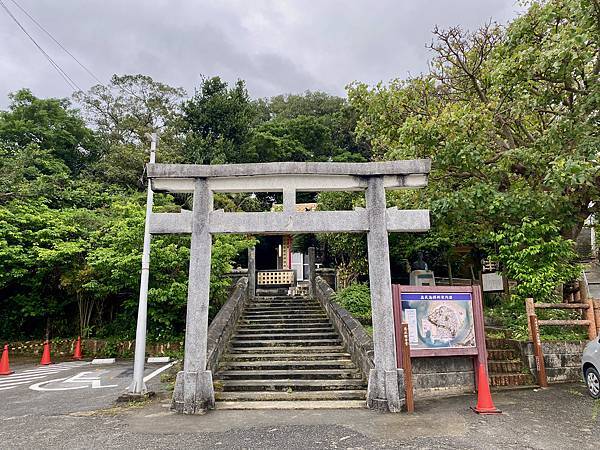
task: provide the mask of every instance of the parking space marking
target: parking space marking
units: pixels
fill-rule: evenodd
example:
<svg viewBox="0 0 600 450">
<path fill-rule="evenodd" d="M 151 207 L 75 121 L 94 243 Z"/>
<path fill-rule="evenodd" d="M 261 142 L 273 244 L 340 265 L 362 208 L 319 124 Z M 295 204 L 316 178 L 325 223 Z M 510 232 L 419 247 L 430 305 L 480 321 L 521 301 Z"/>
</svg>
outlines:
<svg viewBox="0 0 600 450">
<path fill-rule="evenodd" d="M 119 387 L 115 384 L 111 385 L 102 385 L 100 376 L 103 374 L 108 373 L 108 371 L 93 372 L 89 371 L 85 371 L 70 377 L 66 377 L 50 380 L 40 382 L 30 386 L 29 389 L 37 391 L 61 391 L 82 389 L 90 387 L 93 389 Z M 51 383 L 59 383 L 63 385 L 67 383 L 74 384 L 78 384 L 78 386 L 58 387 L 44 387 Z"/>
<path fill-rule="evenodd" d="M 6 390 L 11 389 L 18 386 L 18 385 L 27 384 L 34 380 L 33 379 L 29 379 L 25 381 L 14 382 L 9 384 L 3 385 L 4 386 L 0 387 L 0 390 Z M 43 378 L 41 377 L 37 377 L 36 379 Z"/>
<path fill-rule="evenodd" d="M 146 382 L 148 381 L 157 375 L 166 370 L 175 364 L 178 361 L 174 361 L 164 366 L 157 369 L 143 378 L 143 381 Z"/>
<path fill-rule="evenodd" d="M 13 389 L 23 384 L 26 384 L 33 381 L 48 377 L 57 373 L 90 364 L 89 362 L 79 361 L 75 361 L 73 362 L 65 362 L 50 366 L 40 366 L 35 368 L 22 371 L 18 371 L 10 375 L 4 376 L 0 378 L 0 390 L 6 390 Z"/>
</svg>

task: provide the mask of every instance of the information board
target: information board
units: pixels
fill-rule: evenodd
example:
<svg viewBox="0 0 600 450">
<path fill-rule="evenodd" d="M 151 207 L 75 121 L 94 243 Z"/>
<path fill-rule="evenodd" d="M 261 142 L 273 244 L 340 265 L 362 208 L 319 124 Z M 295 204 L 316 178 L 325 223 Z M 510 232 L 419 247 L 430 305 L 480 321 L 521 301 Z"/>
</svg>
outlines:
<svg viewBox="0 0 600 450">
<path fill-rule="evenodd" d="M 408 323 L 409 329 L 409 341 L 412 349 L 461 348 L 476 348 L 473 314 L 472 293 L 438 292 L 434 293 L 428 292 L 400 294 L 403 321 Z"/>
<path fill-rule="evenodd" d="M 463 356 L 475 356 L 481 361 L 486 361 L 485 340 L 481 291 L 480 286 L 417 286 L 393 285 L 393 306 L 397 342 L 401 323 L 406 322 L 408 326 L 411 357 Z M 399 365 L 402 350 L 396 345 Z"/>
</svg>

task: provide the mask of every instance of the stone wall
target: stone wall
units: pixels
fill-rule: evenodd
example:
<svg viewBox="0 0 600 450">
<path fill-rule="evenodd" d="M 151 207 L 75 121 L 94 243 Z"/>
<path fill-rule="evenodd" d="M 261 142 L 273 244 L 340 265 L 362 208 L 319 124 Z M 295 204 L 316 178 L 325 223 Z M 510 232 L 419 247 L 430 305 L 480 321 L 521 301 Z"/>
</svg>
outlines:
<svg viewBox="0 0 600 450">
<path fill-rule="evenodd" d="M 544 357 L 547 378 L 549 382 L 563 382 L 578 381 L 582 380 L 581 361 L 583 350 L 587 342 L 583 341 L 567 342 L 562 341 L 560 342 L 542 342 L 542 350 Z M 521 343 L 521 352 L 533 375 L 537 377 L 537 371 L 535 362 L 533 345 L 531 342 Z"/>
<path fill-rule="evenodd" d="M 413 380 L 416 398 L 423 398 L 436 395 L 448 395 L 473 392 L 475 384 L 473 360 L 468 357 L 429 357 L 427 358 L 413 358 Z M 352 315 L 334 301 L 335 292 L 331 288 L 321 277 L 317 277 L 317 298 L 326 311 L 334 326 L 341 336 L 353 360 L 361 369 L 366 376 L 373 367 L 373 343 L 372 338 Z"/>
<path fill-rule="evenodd" d="M 475 388 L 475 375 L 473 362 L 473 358 L 467 357 L 454 356 L 452 357 L 428 357 L 412 358 L 413 370 L 413 380 L 415 388 L 415 393 L 417 397 L 424 397 L 435 396 L 439 394 L 448 395 L 467 393 L 473 392 Z"/>
<path fill-rule="evenodd" d="M 248 298 L 247 292 L 248 282 L 248 278 L 244 277 L 237 281 L 228 300 L 221 308 L 211 323 L 208 329 L 207 342 L 207 370 L 211 370 L 214 374 L 218 366 L 219 360 L 226 348 L 235 328 L 236 323 L 241 315 Z"/>
</svg>

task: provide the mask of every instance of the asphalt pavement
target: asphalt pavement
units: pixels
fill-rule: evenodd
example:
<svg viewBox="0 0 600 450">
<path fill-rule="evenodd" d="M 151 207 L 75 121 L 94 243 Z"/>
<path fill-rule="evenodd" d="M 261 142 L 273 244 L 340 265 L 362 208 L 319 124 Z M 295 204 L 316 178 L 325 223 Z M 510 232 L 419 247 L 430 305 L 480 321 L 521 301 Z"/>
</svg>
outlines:
<svg viewBox="0 0 600 450">
<path fill-rule="evenodd" d="M 148 380 L 148 385 L 159 393 L 156 398 L 147 402 L 116 405 L 115 400 L 131 381 L 132 361 L 107 366 L 77 365 L 55 365 L 55 372 L 37 371 L 34 365 L 12 366 L 21 378 L 0 377 L 0 449 L 62 448 L 66 449 L 121 448 L 133 449 L 158 448 L 296 449 L 328 448 L 445 448 L 488 449 L 523 448 L 546 449 L 585 449 L 600 448 L 600 403 L 589 398 L 582 384 L 553 385 L 548 389 L 526 389 L 493 392 L 495 405 L 504 411 L 502 415 L 480 416 L 468 409 L 475 401 L 475 396 L 460 396 L 440 399 L 416 400 L 416 413 L 383 414 L 361 409 L 337 410 L 213 411 L 201 416 L 181 416 L 169 411 L 169 396 L 159 374 Z M 149 376 L 165 364 L 148 365 L 145 375 Z M 7 389 L 2 388 L 21 381 L 28 381 Z"/>
</svg>

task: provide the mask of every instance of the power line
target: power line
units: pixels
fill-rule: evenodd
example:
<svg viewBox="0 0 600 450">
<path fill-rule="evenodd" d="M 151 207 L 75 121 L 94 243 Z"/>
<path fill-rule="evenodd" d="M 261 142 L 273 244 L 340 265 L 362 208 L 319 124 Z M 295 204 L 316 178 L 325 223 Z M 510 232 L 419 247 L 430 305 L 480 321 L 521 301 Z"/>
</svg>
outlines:
<svg viewBox="0 0 600 450">
<path fill-rule="evenodd" d="M 96 81 L 102 85 L 104 84 L 93 72 L 76 57 L 63 45 L 44 27 L 15 0 L 10 1 L 24 14 L 57 45 L 81 67 Z M 47 57 L 50 62 L 70 86 L 74 90 L 83 91 L 64 70 L 42 49 L 28 32 L 24 28 L 6 6 L 3 0 L 0 0 L 0 4 L 25 33 L 34 43 L 39 50 Z M 146 102 L 146 100 L 142 98 L 133 91 L 121 86 L 116 85 L 116 88 L 125 93 L 131 95 L 139 100 Z"/>
<path fill-rule="evenodd" d="M 83 91 L 77 84 L 52 58 L 36 41 L 27 31 L 6 5 L 3 0 L 0 0 L 0 5 L 6 12 L 10 17 L 19 27 L 27 36 L 34 44 L 38 49 L 47 59 L 50 63 L 61 76 L 69 86 L 73 90 Z"/>
<path fill-rule="evenodd" d="M 22 7 L 15 0 L 11 0 L 14 5 L 20 10 L 36 25 L 60 47 L 66 53 L 82 68 L 93 78 L 99 83 L 102 84 L 102 81 L 86 66 L 81 62 L 66 48 L 48 31 L 33 17 Z"/>
<path fill-rule="evenodd" d="M 63 45 L 45 28 L 30 14 L 14 0 L 11 0 L 15 5 L 18 8 L 54 42 L 66 53 L 96 81 L 102 85 L 104 84 L 91 70 L 80 61 Z M 134 92 L 122 86 L 116 86 L 119 90 L 127 94 L 129 94 L 138 99 L 145 102 L 145 99 L 142 98 Z"/>
</svg>

